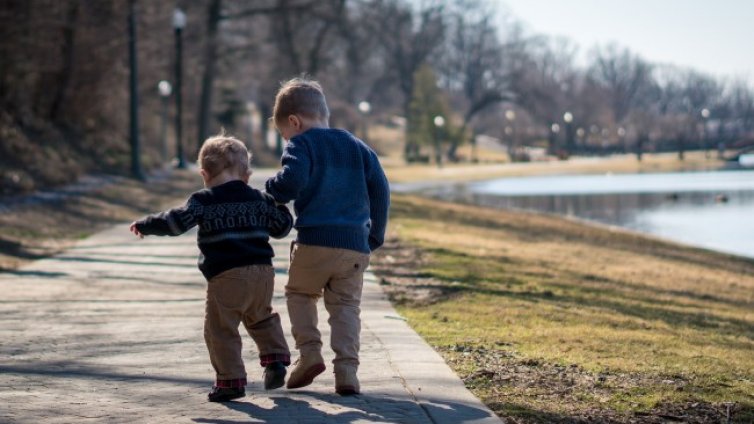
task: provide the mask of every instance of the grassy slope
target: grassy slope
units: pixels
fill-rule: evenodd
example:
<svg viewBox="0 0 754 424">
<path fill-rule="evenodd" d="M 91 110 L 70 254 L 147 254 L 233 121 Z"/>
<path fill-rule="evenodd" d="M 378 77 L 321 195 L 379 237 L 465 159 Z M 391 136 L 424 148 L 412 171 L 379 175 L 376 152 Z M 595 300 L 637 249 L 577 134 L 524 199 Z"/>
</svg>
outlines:
<svg viewBox="0 0 754 424">
<path fill-rule="evenodd" d="M 445 356 L 471 389 L 502 416 L 537 422 L 568 421 L 589 416 L 620 421 L 641 415 L 648 420 L 664 415 L 701 422 L 726 415 L 724 402 L 734 402 L 734 416 L 741 422 L 751 422 L 754 418 L 754 261 L 681 246 L 631 233 L 538 214 L 493 210 L 402 196 L 395 196 L 391 214 L 391 232 L 401 245 L 419 248 L 423 254 L 405 255 L 405 249 L 387 246 L 375 262 L 389 290 L 405 285 L 393 294 L 409 323 Z"/>
<path fill-rule="evenodd" d="M 33 205 L 21 205 L 13 207 L 12 211 L 0 213 L 0 272 L 4 269 L 15 269 L 30 261 L 50 255 L 62 250 L 78 240 L 116 223 L 127 222 L 142 215 L 174 206 L 186 198 L 187 194 L 201 187 L 201 179 L 194 170 L 173 171 L 170 177 L 144 182 L 126 178 L 119 178 L 116 182 L 85 194 L 69 198 L 61 202 L 50 202 Z"/>
</svg>

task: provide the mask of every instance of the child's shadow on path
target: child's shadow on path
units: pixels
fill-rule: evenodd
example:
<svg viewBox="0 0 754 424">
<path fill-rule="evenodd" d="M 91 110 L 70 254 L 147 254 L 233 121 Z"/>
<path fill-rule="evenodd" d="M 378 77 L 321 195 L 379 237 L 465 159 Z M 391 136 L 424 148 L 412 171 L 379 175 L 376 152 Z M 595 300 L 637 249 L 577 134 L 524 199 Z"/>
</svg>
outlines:
<svg viewBox="0 0 754 424">
<path fill-rule="evenodd" d="M 430 423 L 435 422 L 426 415 L 433 410 L 435 414 L 441 410 L 444 417 L 450 422 L 464 422 L 489 417 L 486 411 L 457 403 L 441 401 L 419 404 L 412 401 L 400 400 L 387 396 L 362 395 L 347 397 L 310 392 L 295 392 L 298 398 L 283 396 L 270 397 L 274 404 L 273 408 L 263 408 L 254 403 L 254 396 L 248 401 L 223 403 L 227 408 L 247 414 L 252 421 L 241 421 L 218 419 L 193 418 L 196 423 L 225 424 L 236 424 L 248 422 L 269 423 L 294 423 L 304 421 L 308 423 L 349 423 L 353 422 Z M 300 395 L 304 395 L 319 403 L 324 403 L 331 412 L 321 410 L 307 400 L 300 399 Z"/>
</svg>

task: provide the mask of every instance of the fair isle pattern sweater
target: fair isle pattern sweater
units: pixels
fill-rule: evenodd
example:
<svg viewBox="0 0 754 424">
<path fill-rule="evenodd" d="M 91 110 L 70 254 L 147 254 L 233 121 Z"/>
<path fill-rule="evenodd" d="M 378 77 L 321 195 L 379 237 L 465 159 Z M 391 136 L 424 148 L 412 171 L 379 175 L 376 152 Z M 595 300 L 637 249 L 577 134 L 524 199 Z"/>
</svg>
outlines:
<svg viewBox="0 0 754 424">
<path fill-rule="evenodd" d="M 274 199 L 270 196 L 250 187 L 243 181 L 236 180 L 193 193 L 184 206 L 146 217 L 136 223 L 137 230 L 145 235 L 176 236 L 184 233 L 195 226 L 199 227 L 197 238 L 200 253 L 198 265 L 205 277 L 209 279 L 229 269 L 241 266 L 263 264 L 271 264 L 274 253 L 269 243 L 269 236 L 277 238 L 285 237 L 291 230 L 293 219 L 286 206 L 276 206 Z"/>
<path fill-rule="evenodd" d="M 327 128 L 313 128 L 290 139 L 282 155 L 282 170 L 266 182 L 266 191 L 282 204 L 294 200 L 296 216 L 297 241 L 303 244 L 346 249 L 369 253 L 383 245 L 390 200 L 389 185 L 375 152 L 365 144 L 347 131 Z"/>
</svg>

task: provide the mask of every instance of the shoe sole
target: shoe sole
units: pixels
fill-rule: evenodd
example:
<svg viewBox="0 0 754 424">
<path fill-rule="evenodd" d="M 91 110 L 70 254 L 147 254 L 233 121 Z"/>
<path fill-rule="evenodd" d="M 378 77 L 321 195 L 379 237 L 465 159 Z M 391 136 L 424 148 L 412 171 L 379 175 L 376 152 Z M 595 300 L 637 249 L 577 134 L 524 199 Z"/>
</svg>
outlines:
<svg viewBox="0 0 754 424">
<path fill-rule="evenodd" d="M 349 396 L 356 395 L 360 394 L 360 391 L 355 388 L 356 387 L 350 386 L 342 386 L 340 387 L 336 387 L 336 393 L 342 396 Z"/>
<path fill-rule="evenodd" d="M 265 387 L 264 385 L 265 390 L 273 390 L 282 387 L 285 383 L 285 379 L 286 373 L 282 373 L 273 377 L 269 382 L 265 382 Z"/>
<path fill-rule="evenodd" d="M 226 402 L 246 396 L 244 392 L 243 394 L 234 395 L 230 396 L 224 396 L 217 398 L 208 398 L 209 402 Z"/>
<path fill-rule="evenodd" d="M 289 379 L 287 387 L 289 389 L 294 389 L 304 387 L 309 385 L 313 382 L 314 378 L 320 374 L 325 371 L 326 367 L 324 364 L 316 364 L 308 368 L 302 378 L 298 381 L 293 382 Z"/>
</svg>

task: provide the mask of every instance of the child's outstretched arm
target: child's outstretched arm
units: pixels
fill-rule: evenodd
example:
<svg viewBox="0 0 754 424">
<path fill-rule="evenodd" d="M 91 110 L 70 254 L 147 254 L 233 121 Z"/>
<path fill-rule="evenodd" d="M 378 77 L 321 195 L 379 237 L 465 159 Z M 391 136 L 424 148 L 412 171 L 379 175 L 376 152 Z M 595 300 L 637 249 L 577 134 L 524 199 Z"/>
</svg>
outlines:
<svg viewBox="0 0 754 424">
<path fill-rule="evenodd" d="M 294 137 L 287 143 L 281 159 L 282 169 L 275 176 L 267 180 L 265 186 L 265 191 L 274 197 L 275 200 L 280 203 L 286 203 L 297 198 L 300 191 L 304 189 L 308 181 L 311 165 L 311 156 L 306 145 L 300 140 Z"/>
<path fill-rule="evenodd" d="M 130 229 L 134 234 L 142 238 L 146 235 L 172 236 L 176 236 L 184 233 L 193 227 L 198 223 L 197 218 L 201 213 L 202 205 L 192 196 L 185 205 L 163 212 L 147 216 L 131 224 Z"/>
</svg>

